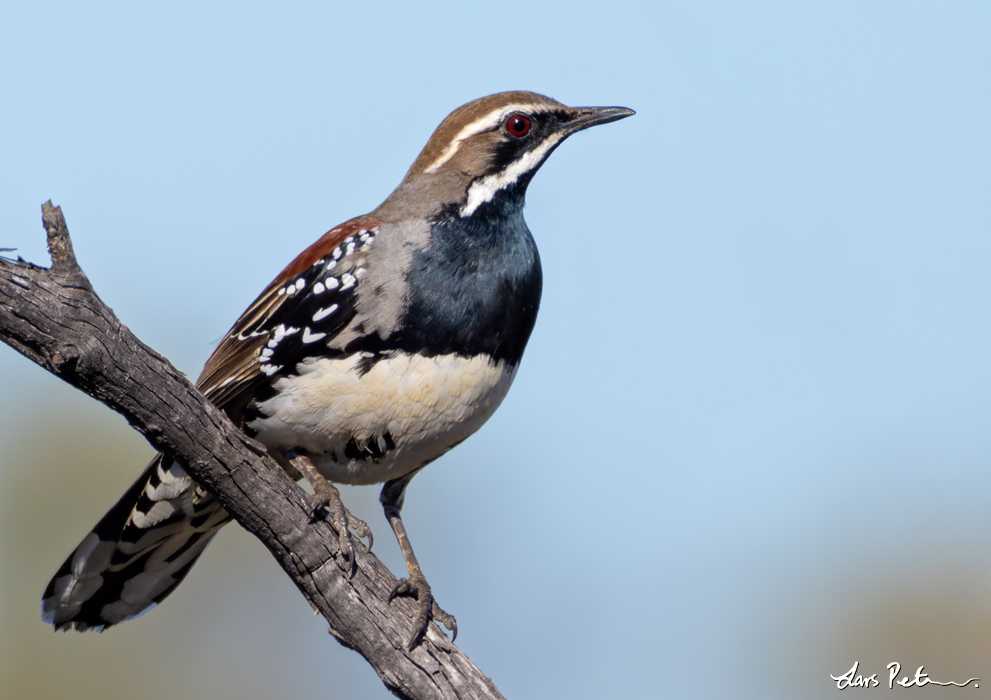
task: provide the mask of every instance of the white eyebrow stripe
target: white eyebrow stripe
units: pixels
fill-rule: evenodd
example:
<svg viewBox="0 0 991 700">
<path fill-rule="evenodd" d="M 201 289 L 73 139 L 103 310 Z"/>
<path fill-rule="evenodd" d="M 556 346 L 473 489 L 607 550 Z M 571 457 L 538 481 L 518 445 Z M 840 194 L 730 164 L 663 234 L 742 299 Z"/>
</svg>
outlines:
<svg viewBox="0 0 991 700">
<path fill-rule="evenodd" d="M 548 110 L 544 107 L 536 107 L 532 104 L 517 103 L 509 105 L 490 113 L 466 126 L 459 132 L 436 160 L 423 171 L 427 173 L 434 173 L 445 163 L 451 159 L 457 152 L 462 142 L 471 137 L 492 129 L 498 125 L 513 112 L 533 113 Z"/>
</svg>

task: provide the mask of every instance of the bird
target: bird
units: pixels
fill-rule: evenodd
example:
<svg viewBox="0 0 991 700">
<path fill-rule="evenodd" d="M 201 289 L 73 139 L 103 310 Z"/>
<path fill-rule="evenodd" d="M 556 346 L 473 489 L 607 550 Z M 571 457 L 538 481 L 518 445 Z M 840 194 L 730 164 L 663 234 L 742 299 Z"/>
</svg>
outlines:
<svg viewBox="0 0 991 700">
<path fill-rule="evenodd" d="M 354 561 L 354 537 L 372 539 L 369 526 L 346 511 L 335 484 L 383 484 L 379 501 L 402 550 L 408 571 L 389 595 L 416 599 L 409 650 L 419 645 L 432 618 L 457 635 L 456 619 L 438 606 L 412 549 L 401 516 L 407 485 L 420 470 L 477 431 L 499 406 L 513 382 L 537 316 L 543 285 L 538 249 L 523 217 L 524 195 L 534 174 L 565 138 L 579 131 L 634 115 L 624 107 L 571 107 L 534 92 L 516 91 L 493 94 L 460 106 L 441 122 L 396 189 L 376 209 L 331 229 L 289 263 L 247 308 L 209 357 L 195 386 L 245 432 L 260 442 L 292 478 L 311 483 L 313 512 L 329 519 L 344 557 Z M 103 630 L 149 611 L 176 588 L 230 515 L 171 455 L 161 452 L 61 565 L 43 593 L 42 618 L 56 630 Z"/>
</svg>

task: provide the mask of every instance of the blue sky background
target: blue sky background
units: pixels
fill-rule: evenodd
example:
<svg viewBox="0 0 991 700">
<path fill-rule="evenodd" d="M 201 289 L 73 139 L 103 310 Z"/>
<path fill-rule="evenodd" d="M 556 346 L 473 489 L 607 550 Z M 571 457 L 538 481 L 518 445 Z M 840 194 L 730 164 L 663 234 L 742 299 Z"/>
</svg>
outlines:
<svg viewBox="0 0 991 700">
<path fill-rule="evenodd" d="M 480 433 L 417 477 L 407 494 L 406 523 L 436 595 L 459 620 L 459 644 L 508 697 L 819 698 L 838 692 L 829 679 L 854 664 L 886 681 L 885 664 L 896 660 L 910 676 L 920 664 L 938 681 L 984 678 L 980 689 L 927 689 L 931 697 L 991 697 L 991 5 L 979 2 L 575 2 L 565 3 L 218 3 L 8 3 L 0 13 L 0 246 L 47 265 L 39 205 L 50 197 L 65 213 L 80 261 L 99 293 L 134 332 L 193 377 L 237 315 L 293 256 L 331 226 L 374 208 L 396 186 L 440 119 L 463 102 L 504 89 L 532 89 L 573 105 L 629 105 L 638 116 L 580 134 L 556 151 L 529 189 L 527 217 L 544 259 L 545 286 L 540 318 L 515 385 L 500 411 Z M 54 635 L 38 619 L 39 594 L 64 557 L 138 474 L 152 451 L 119 417 L 0 347 L 0 697 L 151 698 L 390 697 L 363 659 L 337 645 L 263 548 L 234 525 L 223 532 L 185 582 L 159 610 L 101 635 Z M 377 488 L 347 489 L 345 499 L 375 529 L 377 554 L 398 574 L 403 561 L 377 505 Z"/>
</svg>

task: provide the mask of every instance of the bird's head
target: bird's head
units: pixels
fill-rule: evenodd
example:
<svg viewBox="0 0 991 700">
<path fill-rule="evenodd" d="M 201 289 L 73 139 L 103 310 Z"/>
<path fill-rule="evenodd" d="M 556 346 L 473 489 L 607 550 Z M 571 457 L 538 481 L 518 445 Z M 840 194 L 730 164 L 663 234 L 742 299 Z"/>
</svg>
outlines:
<svg viewBox="0 0 991 700">
<path fill-rule="evenodd" d="M 595 125 L 611 122 L 635 114 L 632 110 L 620 107 L 568 107 L 548 97 L 531 92 L 515 91 L 495 94 L 468 103 L 453 111 L 437 128 L 399 186 L 377 212 L 387 215 L 389 209 L 428 215 L 443 211 L 463 217 L 472 215 L 485 204 L 503 199 L 518 200 L 520 204 L 530 179 L 556 147 L 571 134 Z"/>
</svg>

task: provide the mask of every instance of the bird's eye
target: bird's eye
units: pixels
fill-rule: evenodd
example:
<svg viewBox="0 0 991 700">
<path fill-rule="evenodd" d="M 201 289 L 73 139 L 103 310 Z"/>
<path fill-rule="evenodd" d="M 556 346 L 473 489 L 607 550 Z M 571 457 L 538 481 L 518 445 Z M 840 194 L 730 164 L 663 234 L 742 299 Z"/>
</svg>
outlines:
<svg viewBox="0 0 991 700">
<path fill-rule="evenodd" d="M 506 127 L 509 133 L 516 137 L 523 137 L 530 131 L 531 125 L 531 120 L 527 117 L 521 114 L 512 114 L 507 118 Z"/>
</svg>

